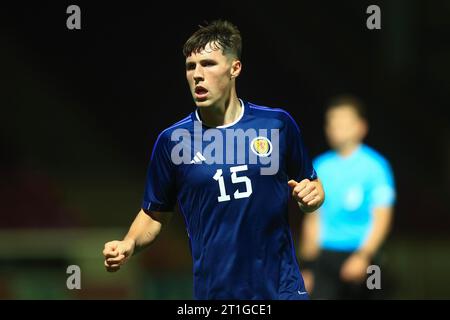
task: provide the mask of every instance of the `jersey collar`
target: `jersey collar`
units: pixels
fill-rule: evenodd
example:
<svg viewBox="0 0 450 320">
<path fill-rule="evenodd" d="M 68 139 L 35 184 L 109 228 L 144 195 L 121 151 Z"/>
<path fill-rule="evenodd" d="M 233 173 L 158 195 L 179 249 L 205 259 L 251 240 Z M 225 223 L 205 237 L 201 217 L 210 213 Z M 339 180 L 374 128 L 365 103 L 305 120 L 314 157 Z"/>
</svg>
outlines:
<svg viewBox="0 0 450 320">
<path fill-rule="evenodd" d="M 244 104 L 243 100 L 239 99 L 241 106 L 241 112 L 239 116 L 236 120 L 231 123 L 226 125 L 219 126 L 213 127 L 216 128 L 227 128 L 232 126 L 236 124 L 243 118 L 245 111 L 245 102 Z M 195 111 L 195 119 L 205 126 L 207 125 L 203 124 L 199 116 L 198 109 L 198 107 Z"/>
</svg>

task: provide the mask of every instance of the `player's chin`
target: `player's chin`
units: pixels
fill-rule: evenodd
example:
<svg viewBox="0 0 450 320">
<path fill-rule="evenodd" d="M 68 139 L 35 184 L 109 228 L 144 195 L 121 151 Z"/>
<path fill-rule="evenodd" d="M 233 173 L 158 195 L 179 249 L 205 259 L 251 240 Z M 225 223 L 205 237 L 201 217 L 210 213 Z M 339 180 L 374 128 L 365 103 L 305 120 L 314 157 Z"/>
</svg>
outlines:
<svg viewBox="0 0 450 320">
<path fill-rule="evenodd" d="M 210 106 L 211 105 L 210 101 L 204 100 L 195 100 L 195 103 L 198 108 L 206 108 Z"/>
<path fill-rule="evenodd" d="M 194 95 L 194 101 L 197 107 L 201 108 L 208 107 L 212 104 L 212 101 L 206 97 L 198 97 Z"/>
</svg>

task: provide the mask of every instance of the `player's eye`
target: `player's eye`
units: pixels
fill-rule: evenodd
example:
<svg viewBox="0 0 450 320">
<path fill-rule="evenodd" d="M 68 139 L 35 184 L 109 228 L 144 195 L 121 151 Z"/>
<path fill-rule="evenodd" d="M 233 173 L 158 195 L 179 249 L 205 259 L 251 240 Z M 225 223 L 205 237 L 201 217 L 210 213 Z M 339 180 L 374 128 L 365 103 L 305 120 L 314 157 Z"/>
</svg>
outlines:
<svg viewBox="0 0 450 320">
<path fill-rule="evenodd" d="M 201 64 L 204 67 L 213 66 L 217 64 L 215 61 L 209 60 L 204 60 L 206 61 L 202 61 Z"/>
<path fill-rule="evenodd" d="M 194 70 L 195 68 L 195 63 L 187 63 L 186 65 L 186 69 L 187 71 Z"/>
</svg>

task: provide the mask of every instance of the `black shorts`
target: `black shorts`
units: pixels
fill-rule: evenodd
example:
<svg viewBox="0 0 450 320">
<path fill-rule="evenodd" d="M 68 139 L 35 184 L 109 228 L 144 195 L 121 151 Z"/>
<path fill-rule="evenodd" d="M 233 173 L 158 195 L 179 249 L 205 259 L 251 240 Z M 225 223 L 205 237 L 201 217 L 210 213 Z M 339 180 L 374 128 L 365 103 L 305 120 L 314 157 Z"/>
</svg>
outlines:
<svg viewBox="0 0 450 320">
<path fill-rule="evenodd" d="M 312 268 L 312 271 L 314 275 L 314 286 L 311 295 L 311 299 L 381 299 L 380 290 L 374 289 L 371 290 L 367 288 L 366 280 L 359 284 L 350 283 L 342 281 L 340 277 L 340 270 L 343 264 L 346 260 L 353 252 L 332 251 L 328 250 L 322 250 L 319 256 L 316 260 Z"/>
</svg>

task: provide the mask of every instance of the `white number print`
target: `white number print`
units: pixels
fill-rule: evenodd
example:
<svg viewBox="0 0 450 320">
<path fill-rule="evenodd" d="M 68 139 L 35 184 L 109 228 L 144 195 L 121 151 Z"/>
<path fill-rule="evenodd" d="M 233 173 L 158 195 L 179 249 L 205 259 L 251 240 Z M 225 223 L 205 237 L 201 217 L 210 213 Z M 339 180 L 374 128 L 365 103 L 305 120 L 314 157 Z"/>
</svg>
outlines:
<svg viewBox="0 0 450 320">
<path fill-rule="evenodd" d="M 223 172 L 222 169 L 218 169 L 215 174 L 213 178 L 214 180 L 218 181 L 219 185 L 220 192 L 220 196 L 218 198 L 218 202 L 230 201 L 230 196 L 226 194 L 226 191 L 224 183 L 224 179 L 222 175 Z"/>
<path fill-rule="evenodd" d="M 240 166 L 230 167 L 231 177 L 232 184 L 245 183 L 246 191 L 242 192 L 238 190 L 235 191 L 234 195 L 233 195 L 235 199 L 248 198 L 252 193 L 252 189 L 251 180 L 246 176 L 237 176 L 237 172 L 245 171 L 248 170 L 247 165 L 242 165 Z M 223 173 L 222 169 L 218 169 L 213 177 L 214 180 L 218 181 L 219 185 L 220 196 L 218 198 L 218 202 L 230 201 L 231 198 L 229 194 L 227 196 L 225 187 Z"/>
</svg>

